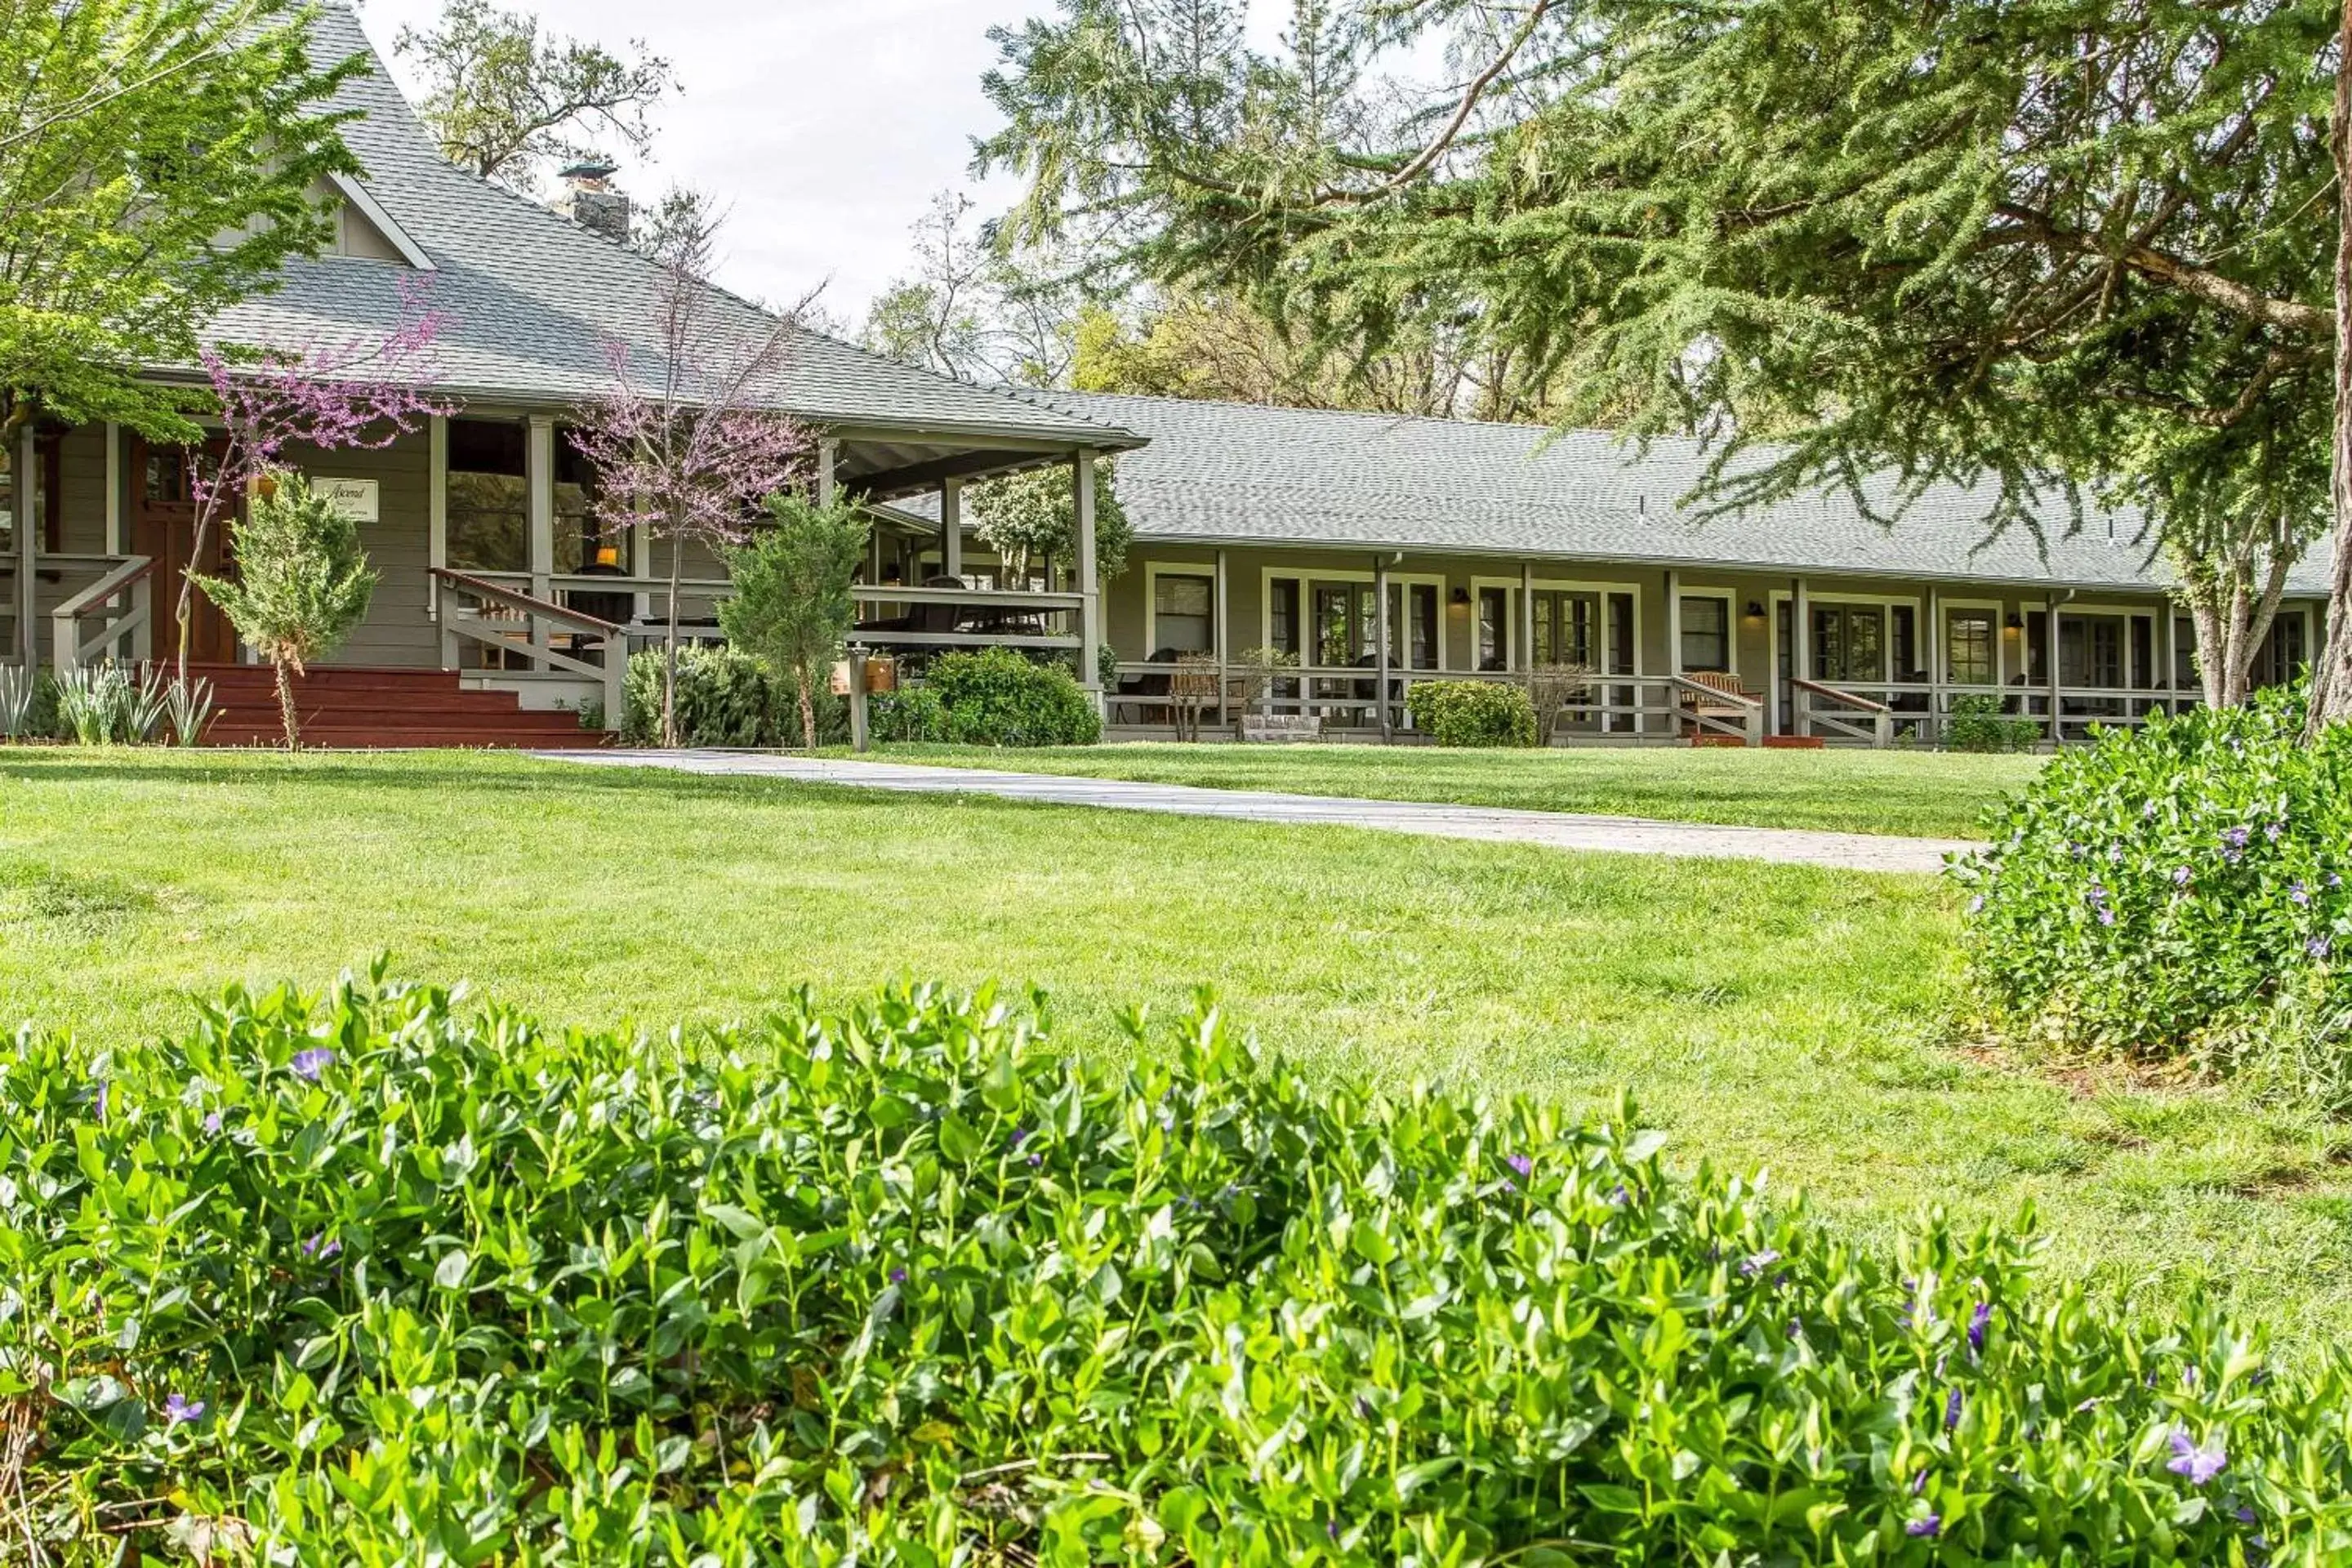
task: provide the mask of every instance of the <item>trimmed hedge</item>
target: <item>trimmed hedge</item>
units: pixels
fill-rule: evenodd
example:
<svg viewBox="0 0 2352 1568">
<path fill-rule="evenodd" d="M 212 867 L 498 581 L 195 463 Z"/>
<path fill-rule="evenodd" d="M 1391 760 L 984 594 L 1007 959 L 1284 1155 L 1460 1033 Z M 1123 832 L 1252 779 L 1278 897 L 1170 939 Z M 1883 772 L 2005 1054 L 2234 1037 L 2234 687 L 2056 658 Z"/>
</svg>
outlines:
<svg viewBox="0 0 2352 1568">
<path fill-rule="evenodd" d="M 2023 1241 L 1930 1226 L 1882 1264 L 1722 1174 L 1671 1179 L 1628 1112 L 1580 1124 L 1549 1107 L 1317 1088 L 1255 1054 L 1213 1010 L 1194 1015 L 1122 1063 L 1067 1056 L 993 996 L 895 990 L 833 1017 L 799 997 L 682 1061 L 675 1044 L 573 1030 L 377 978 L 317 999 L 230 991 L 173 1040 L 25 1038 L 0 1069 L 0 1406 L 30 1444 L 7 1528 L 72 1560 L 675 1563 L 1414 1564 L 2331 1562 L 2352 1549 L 2346 1369 L 2273 1376 L 2259 1344 L 2206 1309 L 2144 1331 L 2076 1291 L 2036 1289 Z"/>
<path fill-rule="evenodd" d="M 800 746 L 802 734 L 796 699 L 789 684 L 776 678 L 764 663 L 748 652 L 725 645 L 684 644 L 679 647 L 675 697 L 681 745 L 690 748 L 771 749 Z M 658 647 L 635 652 L 625 674 L 622 739 L 631 746 L 658 745 L 665 650 Z M 814 700 L 820 746 L 844 743 L 849 735 L 845 702 L 827 690 L 819 690 Z"/>
<path fill-rule="evenodd" d="M 2303 692 L 2266 690 L 2245 707 L 2155 720 L 2137 731 L 2115 731 L 2056 756 L 2018 800 L 1989 822 L 1993 847 L 1956 868 L 1970 895 L 1967 924 L 1970 965 L 1980 990 L 2007 1026 L 2142 1058 L 2188 1058 L 2224 1067 L 2286 1047 L 2306 1088 L 2340 1098 L 2347 1038 L 2342 1016 L 2352 1005 L 2352 728 L 2336 727 L 2315 748 L 2303 745 Z"/>
<path fill-rule="evenodd" d="M 1414 726 L 1445 747 L 1529 747 L 1538 744 L 1536 714 L 1527 691 L 1517 685 L 1486 681 L 1444 680 L 1416 682 L 1408 689 L 1407 703 Z"/>
<path fill-rule="evenodd" d="M 927 682 L 944 712 L 947 740 L 961 744 L 1021 747 L 1094 744 L 1101 736 L 1101 719 L 1094 701 L 1065 664 L 1034 662 L 1011 648 L 991 647 L 945 654 L 931 664 Z"/>
</svg>

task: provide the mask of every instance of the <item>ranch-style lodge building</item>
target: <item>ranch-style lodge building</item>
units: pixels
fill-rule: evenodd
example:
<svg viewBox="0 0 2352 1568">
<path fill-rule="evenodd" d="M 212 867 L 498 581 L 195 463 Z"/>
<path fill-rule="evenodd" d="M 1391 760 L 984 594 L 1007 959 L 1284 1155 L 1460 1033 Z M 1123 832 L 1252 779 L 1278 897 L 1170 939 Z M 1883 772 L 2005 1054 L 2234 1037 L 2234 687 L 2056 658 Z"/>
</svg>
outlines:
<svg viewBox="0 0 2352 1568">
<path fill-rule="evenodd" d="M 1421 418 L 971 386 L 806 331 L 761 399 L 819 432 L 819 485 L 861 497 L 877 524 L 859 588 L 861 644 L 905 654 L 991 643 L 1063 651 L 1100 696 L 1114 735 L 1160 733 L 1193 708 L 1226 734 L 1238 708 L 1318 719 L 1324 734 L 1411 737 L 1404 691 L 1423 678 L 1523 680 L 1535 667 L 1576 665 L 1592 676 L 1551 737 L 1561 743 L 1931 742 L 1958 701 L 1981 698 L 2062 739 L 2197 700 L 2192 640 L 2132 515 L 2095 515 L 2082 531 L 1986 537 L 1986 498 L 1956 488 L 1926 496 L 1888 529 L 1826 493 L 1702 522 L 1679 509 L 1706 460 L 1694 443 L 1659 440 L 1639 454 L 1600 435 Z M 452 323 L 437 344 L 438 394 L 457 411 L 387 448 L 296 455 L 352 510 L 380 582 L 367 623 L 305 687 L 331 742 L 550 743 L 594 716 L 618 717 L 620 650 L 655 642 L 667 614 L 667 547 L 600 531 L 588 505 L 593 478 L 562 436 L 566 417 L 609 388 L 611 344 L 626 344 L 641 374 L 653 357 L 654 267 L 621 243 L 626 205 L 590 170 L 545 207 L 446 163 L 380 64 L 350 85 L 349 143 L 367 173 L 320 191 L 339 215 L 333 253 L 290 266 L 280 290 L 229 312 L 220 337 L 289 347 L 380 336 L 401 320 L 403 286 L 421 279 Z M 67 669 L 106 657 L 147 658 L 172 647 L 171 603 L 192 548 L 186 456 L 109 426 L 30 424 L 0 458 L 0 660 Z M 1033 564 L 1018 583 L 967 536 L 963 488 L 977 479 L 1054 462 L 1076 468 L 1079 558 Z M 2285 680 L 2316 648 L 2329 568 L 2324 546 L 2296 569 L 2256 675 Z M 212 737 L 256 741 L 273 731 L 274 713 L 241 710 L 234 634 L 200 605 L 193 651 L 232 695 Z M 1097 579 L 1087 475 L 1107 460 L 1135 538 L 1122 574 Z M 695 552 L 682 564 L 681 618 L 706 636 L 726 586 L 719 563 Z M 354 15 L 336 0 L 316 26 L 322 51 L 371 54 Z M 714 292 L 713 316 L 753 342 L 769 323 L 750 303 Z M 1265 648 L 1297 661 L 1276 679 L 1245 677 L 1244 654 Z"/>
</svg>

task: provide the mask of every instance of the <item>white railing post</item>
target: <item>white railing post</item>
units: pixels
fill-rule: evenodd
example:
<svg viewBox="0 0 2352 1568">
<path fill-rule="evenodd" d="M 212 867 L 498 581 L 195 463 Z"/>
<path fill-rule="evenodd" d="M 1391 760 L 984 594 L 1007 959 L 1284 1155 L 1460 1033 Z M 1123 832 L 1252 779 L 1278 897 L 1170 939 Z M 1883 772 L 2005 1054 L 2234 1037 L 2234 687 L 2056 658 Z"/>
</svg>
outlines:
<svg viewBox="0 0 2352 1568">
<path fill-rule="evenodd" d="M 617 733 L 623 729 L 625 705 L 625 680 L 630 652 L 626 631 L 616 631 L 606 637 L 604 651 L 604 731 Z"/>
</svg>

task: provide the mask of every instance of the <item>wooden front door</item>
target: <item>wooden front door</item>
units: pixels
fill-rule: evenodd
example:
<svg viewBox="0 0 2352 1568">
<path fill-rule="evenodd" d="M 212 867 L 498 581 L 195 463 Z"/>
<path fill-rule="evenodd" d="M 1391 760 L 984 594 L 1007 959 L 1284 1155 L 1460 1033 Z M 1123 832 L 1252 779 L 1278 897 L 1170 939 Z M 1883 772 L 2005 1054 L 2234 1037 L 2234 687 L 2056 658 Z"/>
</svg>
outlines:
<svg viewBox="0 0 2352 1568">
<path fill-rule="evenodd" d="M 233 564 L 226 537 L 226 517 L 216 518 L 198 555 L 194 547 L 195 504 L 192 488 L 191 450 L 134 439 L 131 445 L 132 484 L 131 551 L 152 558 L 153 649 L 159 661 L 176 658 L 178 644 L 176 613 L 186 572 L 192 567 L 204 575 L 230 576 Z M 236 638 L 227 619 L 199 588 L 191 599 L 189 659 L 200 663 L 229 663 L 236 658 Z"/>
</svg>

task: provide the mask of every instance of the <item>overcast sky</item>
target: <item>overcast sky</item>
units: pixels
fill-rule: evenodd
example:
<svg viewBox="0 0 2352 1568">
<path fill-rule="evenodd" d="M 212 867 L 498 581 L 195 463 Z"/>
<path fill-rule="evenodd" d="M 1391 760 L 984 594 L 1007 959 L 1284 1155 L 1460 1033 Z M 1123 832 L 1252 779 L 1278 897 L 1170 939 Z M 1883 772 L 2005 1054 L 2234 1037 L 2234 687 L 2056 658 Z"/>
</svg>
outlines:
<svg viewBox="0 0 2352 1568">
<path fill-rule="evenodd" d="M 1052 0 L 665 0 L 650 6 L 642 0 L 504 0 L 538 12 L 551 29 L 618 47 L 635 37 L 674 63 L 685 89 L 661 110 L 656 166 L 625 169 L 619 178 L 642 198 L 674 182 L 709 190 L 730 208 L 720 277 L 738 290 L 782 302 L 830 278 L 823 300 L 832 312 L 855 324 L 878 289 L 905 269 L 908 230 L 937 190 L 969 186 L 970 138 L 995 128 L 979 80 L 995 57 L 985 30 L 1048 11 Z M 362 0 L 362 24 L 413 99 L 415 83 L 391 47 L 402 26 L 427 26 L 439 12 L 441 0 Z M 982 194 L 992 211 L 1010 203 L 1009 187 Z"/>
</svg>

